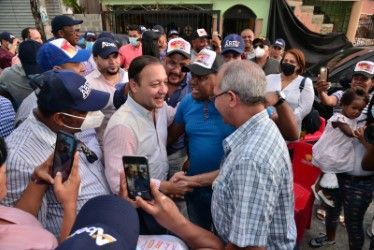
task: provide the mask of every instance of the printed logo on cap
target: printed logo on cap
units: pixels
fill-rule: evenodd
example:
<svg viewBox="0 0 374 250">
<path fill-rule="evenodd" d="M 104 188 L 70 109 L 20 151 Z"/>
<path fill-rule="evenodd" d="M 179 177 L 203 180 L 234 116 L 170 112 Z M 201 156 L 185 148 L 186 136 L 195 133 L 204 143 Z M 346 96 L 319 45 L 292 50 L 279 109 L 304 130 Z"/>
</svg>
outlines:
<svg viewBox="0 0 374 250">
<path fill-rule="evenodd" d="M 114 43 L 106 42 L 102 42 L 101 47 L 102 49 L 108 47 L 112 47 L 117 48 L 117 47 Z"/>
<path fill-rule="evenodd" d="M 58 39 L 56 39 L 52 41 L 50 41 L 51 44 L 57 47 L 63 51 L 69 58 L 73 58 L 78 52 L 79 51 L 66 40 L 62 38 Z"/>
<path fill-rule="evenodd" d="M 236 48 L 240 47 L 240 42 L 235 40 L 227 40 L 224 45 L 225 48 Z"/>
<path fill-rule="evenodd" d="M 170 39 L 168 46 L 167 53 L 177 50 L 182 51 L 188 54 L 190 54 L 191 45 L 188 42 L 181 38 Z"/>
<path fill-rule="evenodd" d="M 358 71 L 366 72 L 371 75 L 374 74 L 374 63 L 370 61 L 362 61 L 358 63 L 357 63 L 355 68 L 354 70 L 355 72 Z"/>
<path fill-rule="evenodd" d="M 70 236 L 68 237 L 70 238 L 83 233 L 88 233 L 88 235 L 94 239 L 97 246 L 101 246 L 112 243 L 117 241 L 117 239 L 112 236 L 108 234 L 105 234 L 103 229 L 100 227 L 86 227 L 79 229 L 76 231 Z"/>
<path fill-rule="evenodd" d="M 79 87 L 79 91 L 81 92 L 83 100 L 85 100 L 89 95 L 91 91 L 91 88 L 88 82 L 87 81 L 84 83 L 85 84 Z"/>
<path fill-rule="evenodd" d="M 209 36 L 208 35 L 205 29 L 201 28 L 203 29 L 197 29 L 197 33 L 199 37 L 205 36 Z"/>
<path fill-rule="evenodd" d="M 213 51 L 206 49 L 202 49 L 197 55 L 193 64 L 196 64 L 208 69 L 211 69 L 216 57 L 216 53 Z"/>
</svg>

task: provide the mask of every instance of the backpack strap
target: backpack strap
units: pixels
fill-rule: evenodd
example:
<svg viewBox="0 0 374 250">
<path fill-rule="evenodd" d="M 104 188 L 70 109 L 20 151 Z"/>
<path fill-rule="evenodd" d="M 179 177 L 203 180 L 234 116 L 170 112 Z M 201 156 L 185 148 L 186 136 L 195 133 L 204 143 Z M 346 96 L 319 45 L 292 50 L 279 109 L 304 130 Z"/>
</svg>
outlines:
<svg viewBox="0 0 374 250">
<path fill-rule="evenodd" d="M 304 77 L 301 82 L 299 86 L 300 93 L 301 93 L 305 86 L 305 83 L 306 77 Z"/>
</svg>

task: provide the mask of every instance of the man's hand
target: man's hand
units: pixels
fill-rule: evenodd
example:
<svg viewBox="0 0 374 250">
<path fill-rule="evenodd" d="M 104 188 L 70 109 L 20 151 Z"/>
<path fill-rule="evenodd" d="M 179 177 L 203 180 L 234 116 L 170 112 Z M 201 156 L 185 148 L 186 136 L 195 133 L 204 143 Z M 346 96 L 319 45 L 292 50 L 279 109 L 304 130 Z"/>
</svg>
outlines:
<svg viewBox="0 0 374 250">
<path fill-rule="evenodd" d="M 185 172 L 184 171 L 180 171 L 176 173 L 170 178 L 170 180 L 168 181 L 173 182 L 177 182 L 182 178 L 185 176 Z"/>
<path fill-rule="evenodd" d="M 181 226 L 186 222 L 186 218 L 181 214 L 173 201 L 165 195 L 158 190 L 157 186 L 153 183 L 151 183 L 151 191 L 155 200 L 151 202 L 146 201 L 140 197 L 136 197 L 136 204 L 140 207 L 145 211 L 154 217 L 158 223 L 167 229 L 173 231 L 177 227 Z"/>
<path fill-rule="evenodd" d="M 267 105 L 269 106 L 273 106 L 278 102 L 279 98 L 277 94 L 275 93 L 277 92 L 267 92 L 265 96 Z"/>
<path fill-rule="evenodd" d="M 68 178 L 65 182 L 62 182 L 62 176 L 60 172 L 57 173 L 55 178 L 54 181 L 55 182 L 54 187 L 54 191 L 58 201 L 62 203 L 63 207 L 67 207 L 75 209 L 78 195 L 79 192 L 80 182 L 81 181 L 79 173 L 79 154 L 77 151 L 74 156 L 74 159 L 72 169 L 70 174 Z"/>
<path fill-rule="evenodd" d="M 331 87 L 331 83 L 323 80 L 318 79 L 316 84 L 315 85 L 316 90 L 320 93 L 323 92 L 327 92 L 330 87 Z"/>
<path fill-rule="evenodd" d="M 52 154 L 47 158 L 48 159 L 35 169 L 32 175 L 31 179 L 34 183 L 39 184 L 54 184 L 54 180 L 51 175 L 52 171 L 53 159 L 53 154 Z"/>
</svg>

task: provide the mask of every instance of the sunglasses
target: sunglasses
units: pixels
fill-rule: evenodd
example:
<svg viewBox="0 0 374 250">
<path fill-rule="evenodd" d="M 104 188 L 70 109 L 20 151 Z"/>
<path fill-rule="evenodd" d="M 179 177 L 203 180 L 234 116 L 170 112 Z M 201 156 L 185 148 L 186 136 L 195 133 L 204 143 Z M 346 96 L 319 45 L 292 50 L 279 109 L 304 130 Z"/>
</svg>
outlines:
<svg viewBox="0 0 374 250">
<path fill-rule="evenodd" d="M 260 48 L 264 48 L 264 45 L 262 44 L 255 44 L 253 47 L 255 48 L 260 47 Z"/>
</svg>

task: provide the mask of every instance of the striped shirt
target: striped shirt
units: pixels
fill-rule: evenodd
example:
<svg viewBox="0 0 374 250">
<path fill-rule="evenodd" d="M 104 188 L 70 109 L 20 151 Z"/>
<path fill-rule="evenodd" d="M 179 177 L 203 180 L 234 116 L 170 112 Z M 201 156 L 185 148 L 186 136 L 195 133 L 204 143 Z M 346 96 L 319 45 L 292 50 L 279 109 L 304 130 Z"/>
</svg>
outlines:
<svg viewBox="0 0 374 250">
<path fill-rule="evenodd" d="M 4 138 L 8 136 L 12 132 L 14 128 L 15 114 L 12 104 L 9 100 L 4 97 L 0 96 L 0 137 Z"/>
<path fill-rule="evenodd" d="M 211 210 L 214 224 L 220 237 L 226 242 L 230 242 L 240 247 L 255 246 L 262 246 L 268 249 L 293 249 L 295 244 L 296 236 L 294 213 L 293 181 L 291 165 L 286 144 L 278 129 L 268 116 L 265 109 L 251 118 L 223 141 L 225 155 L 219 175 L 213 184 L 213 193 Z"/>
<path fill-rule="evenodd" d="M 6 198 L 1 202 L 7 206 L 13 206 L 20 197 L 27 185 L 35 168 L 45 161 L 49 155 L 53 153 L 57 135 L 44 124 L 37 120 L 32 113 L 6 140 L 9 151 L 9 156 L 7 162 L 7 174 L 8 192 Z M 95 152 L 99 159 L 93 163 L 89 163 L 83 153 L 80 153 L 79 169 L 81 178 L 81 189 L 78 197 L 77 204 L 78 212 L 88 199 L 98 196 L 110 193 L 109 188 L 104 175 L 102 160 L 102 153 L 95 135 L 95 131 L 92 129 L 80 133 L 76 135 L 77 139 L 85 143 L 88 148 Z M 53 191 L 53 186 L 48 188 L 43 199 L 38 218 L 44 227 L 51 232 L 57 237 L 59 235 L 63 214 L 63 209 L 61 204 L 56 198 Z"/>
</svg>

